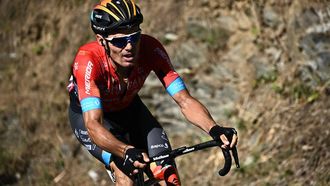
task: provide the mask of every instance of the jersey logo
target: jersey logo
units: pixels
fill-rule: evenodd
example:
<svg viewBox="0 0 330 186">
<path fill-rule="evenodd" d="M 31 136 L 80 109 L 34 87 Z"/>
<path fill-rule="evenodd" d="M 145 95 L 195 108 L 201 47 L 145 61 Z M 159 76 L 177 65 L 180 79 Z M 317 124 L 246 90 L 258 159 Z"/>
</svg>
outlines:
<svg viewBox="0 0 330 186">
<path fill-rule="evenodd" d="M 75 62 L 74 65 L 74 70 L 77 71 L 78 69 L 78 62 Z"/>
<path fill-rule="evenodd" d="M 86 68 L 85 75 L 85 93 L 89 95 L 90 95 L 90 89 L 91 87 L 90 82 L 91 74 L 93 67 L 93 63 L 90 61 L 89 61 Z"/>
</svg>

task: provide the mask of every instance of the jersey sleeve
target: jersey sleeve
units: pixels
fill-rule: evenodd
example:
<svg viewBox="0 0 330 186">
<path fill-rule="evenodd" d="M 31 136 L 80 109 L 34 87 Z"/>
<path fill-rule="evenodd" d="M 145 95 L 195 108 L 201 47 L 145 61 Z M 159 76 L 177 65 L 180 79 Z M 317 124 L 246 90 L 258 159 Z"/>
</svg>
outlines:
<svg viewBox="0 0 330 186">
<path fill-rule="evenodd" d="M 186 87 L 182 79 L 179 75 L 174 69 L 172 65 L 169 57 L 166 51 L 159 41 L 155 39 L 153 39 L 152 44 L 153 48 L 152 49 L 152 67 L 157 76 L 162 83 L 168 93 L 172 96 L 182 90 L 186 89 Z"/>
<path fill-rule="evenodd" d="M 97 61 L 93 59 L 91 52 L 83 50 L 79 50 L 76 56 L 73 66 L 73 73 L 77 83 L 79 99 L 82 109 L 83 112 L 86 112 L 90 110 L 96 109 L 100 109 L 101 107 L 100 92 L 96 84 L 99 75 L 99 71 L 98 66 L 96 62 Z"/>
</svg>

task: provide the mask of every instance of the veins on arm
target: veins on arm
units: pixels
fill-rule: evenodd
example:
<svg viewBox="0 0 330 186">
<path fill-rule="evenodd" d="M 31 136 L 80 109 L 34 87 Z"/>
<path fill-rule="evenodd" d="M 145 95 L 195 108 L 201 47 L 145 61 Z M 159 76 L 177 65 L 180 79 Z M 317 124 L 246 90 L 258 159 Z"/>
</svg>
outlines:
<svg viewBox="0 0 330 186">
<path fill-rule="evenodd" d="M 114 154 L 119 157 L 123 157 L 126 144 L 120 141 L 113 135 L 103 126 L 103 122 L 102 120 L 103 114 L 101 109 L 94 109 L 96 110 L 91 110 L 86 112 L 85 111 L 83 115 L 85 124 L 90 137 L 93 142 L 102 149 Z"/>
<path fill-rule="evenodd" d="M 179 106 L 183 114 L 188 121 L 195 125 L 203 130 L 208 133 L 210 129 L 214 126 L 216 122 L 214 120 L 205 106 L 196 99 L 190 95 L 188 91 L 187 90 L 183 90 L 172 96 L 175 101 Z"/>
</svg>

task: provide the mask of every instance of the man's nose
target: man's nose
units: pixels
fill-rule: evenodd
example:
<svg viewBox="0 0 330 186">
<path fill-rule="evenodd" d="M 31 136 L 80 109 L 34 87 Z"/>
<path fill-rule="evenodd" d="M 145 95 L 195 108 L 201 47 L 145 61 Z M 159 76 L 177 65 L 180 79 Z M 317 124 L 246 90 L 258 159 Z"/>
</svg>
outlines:
<svg viewBox="0 0 330 186">
<path fill-rule="evenodd" d="M 124 49 L 127 50 L 131 50 L 133 47 L 132 43 L 130 42 L 132 41 L 128 41 Z"/>
</svg>

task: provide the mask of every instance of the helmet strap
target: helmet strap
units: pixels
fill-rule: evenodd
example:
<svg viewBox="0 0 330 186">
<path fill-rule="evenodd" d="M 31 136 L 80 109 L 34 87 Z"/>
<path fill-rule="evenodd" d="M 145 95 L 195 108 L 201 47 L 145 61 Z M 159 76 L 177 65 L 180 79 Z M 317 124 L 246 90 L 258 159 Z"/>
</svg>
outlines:
<svg viewBox="0 0 330 186">
<path fill-rule="evenodd" d="M 109 62 L 109 58 L 111 58 L 110 53 L 110 49 L 107 44 L 106 42 L 108 41 L 104 41 L 103 38 L 101 42 L 104 49 L 105 49 L 106 55 L 107 64 L 108 70 L 107 85 L 107 89 L 110 90 L 110 86 L 113 79 L 112 78 L 110 74 L 110 66 L 111 64 Z"/>
<path fill-rule="evenodd" d="M 107 41 L 106 41 L 102 39 L 101 42 L 101 43 L 105 50 L 107 55 L 110 57 L 110 49 Z"/>
</svg>

